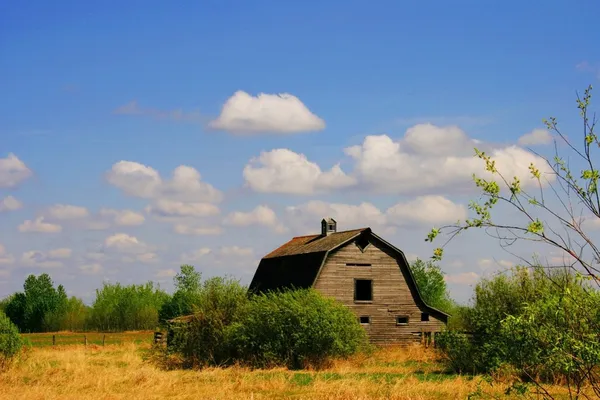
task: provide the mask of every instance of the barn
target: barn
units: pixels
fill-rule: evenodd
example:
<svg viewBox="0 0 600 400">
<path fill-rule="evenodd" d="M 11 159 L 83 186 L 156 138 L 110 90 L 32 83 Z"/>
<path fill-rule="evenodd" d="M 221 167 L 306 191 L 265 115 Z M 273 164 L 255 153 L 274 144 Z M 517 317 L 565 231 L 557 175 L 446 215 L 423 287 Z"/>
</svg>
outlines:
<svg viewBox="0 0 600 400">
<path fill-rule="evenodd" d="M 337 222 L 331 218 L 321 220 L 321 234 L 295 237 L 262 258 L 249 287 L 250 293 L 256 293 L 294 288 L 313 288 L 328 296 L 334 297 L 352 310 L 360 323 L 366 330 L 371 342 L 381 344 L 404 343 L 421 340 L 443 329 L 447 322 L 449 315 L 426 304 L 422 299 L 403 252 L 377 235 L 369 227 L 337 232 Z"/>
</svg>

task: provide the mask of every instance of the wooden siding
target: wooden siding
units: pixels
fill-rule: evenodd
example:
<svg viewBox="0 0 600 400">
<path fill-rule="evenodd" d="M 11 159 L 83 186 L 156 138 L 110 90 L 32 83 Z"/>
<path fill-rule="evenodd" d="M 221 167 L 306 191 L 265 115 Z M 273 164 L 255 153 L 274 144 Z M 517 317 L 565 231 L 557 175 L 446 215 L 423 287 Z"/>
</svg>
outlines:
<svg viewBox="0 0 600 400">
<path fill-rule="evenodd" d="M 421 310 L 413 298 L 400 267 L 401 260 L 397 260 L 392 252 L 372 239 L 370 244 L 363 252 L 354 242 L 350 243 L 335 251 L 330 253 L 315 283 L 314 287 L 322 293 L 337 299 L 350 308 L 357 317 L 368 316 L 372 319 L 370 325 L 364 325 L 371 341 L 375 343 L 398 343 L 416 341 L 420 340 L 419 333 L 440 331 L 444 326 L 444 322 L 431 315 L 429 322 L 421 322 L 421 313 L 427 310 Z M 354 279 L 373 279 L 373 301 L 369 303 L 355 302 L 354 297 Z M 410 322 L 406 325 L 396 325 L 396 316 L 408 316 Z M 371 267 L 361 266 L 346 266 L 347 263 L 370 263 Z"/>
</svg>

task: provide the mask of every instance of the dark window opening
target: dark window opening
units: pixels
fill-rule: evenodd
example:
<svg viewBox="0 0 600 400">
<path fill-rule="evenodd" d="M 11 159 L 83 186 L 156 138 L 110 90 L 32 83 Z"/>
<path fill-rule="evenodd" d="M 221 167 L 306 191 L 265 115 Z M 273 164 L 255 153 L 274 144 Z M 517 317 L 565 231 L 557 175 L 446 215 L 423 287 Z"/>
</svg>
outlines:
<svg viewBox="0 0 600 400">
<path fill-rule="evenodd" d="M 359 318 L 360 324 L 370 324 L 370 317 L 368 316 L 360 316 Z"/>
<path fill-rule="evenodd" d="M 368 238 L 364 235 L 362 235 L 356 240 L 356 244 L 362 252 L 364 250 L 369 244 Z"/>
<path fill-rule="evenodd" d="M 352 266 L 365 267 L 369 267 L 373 264 L 367 263 L 346 263 L 346 266 Z"/>
<path fill-rule="evenodd" d="M 329 224 L 328 229 L 329 231 L 333 231 L 334 230 L 334 226 L 333 224 Z"/>
<path fill-rule="evenodd" d="M 355 301 L 372 301 L 372 280 L 360 279 L 355 279 Z"/>
<path fill-rule="evenodd" d="M 429 321 L 429 314 L 427 313 L 422 313 L 421 316 L 421 321 L 424 322 Z"/>
<path fill-rule="evenodd" d="M 409 321 L 409 320 L 408 316 L 397 316 L 396 319 L 396 324 L 399 325 L 407 325 Z"/>
</svg>

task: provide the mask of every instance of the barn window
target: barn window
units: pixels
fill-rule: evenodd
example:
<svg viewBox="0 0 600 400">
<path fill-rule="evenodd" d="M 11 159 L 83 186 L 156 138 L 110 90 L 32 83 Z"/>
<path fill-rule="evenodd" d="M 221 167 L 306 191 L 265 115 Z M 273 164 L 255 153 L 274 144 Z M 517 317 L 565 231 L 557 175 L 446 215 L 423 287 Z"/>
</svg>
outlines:
<svg viewBox="0 0 600 400">
<path fill-rule="evenodd" d="M 360 324 L 362 325 L 366 325 L 370 324 L 370 317 L 368 316 L 360 316 L 359 319 Z"/>
<path fill-rule="evenodd" d="M 424 322 L 429 321 L 429 314 L 427 313 L 421 313 L 421 321 Z"/>
<path fill-rule="evenodd" d="M 366 235 L 361 235 L 355 242 L 359 249 L 364 252 L 366 248 L 369 244 L 368 237 L 367 239 Z"/>
<path fill-rule="evenodd" d="M 362 279 L 355 279 L 355 301 L 372 301 L 372 280 Z"/>
<path fill-rule="evenodd" d="M 408 316 L 397 316 L 396 319 L 396 325 L 407 325 L 409 321 L 409 320 Z"/>
<path fill-rule="evenodd" d="M 361 267 L 370 267 L 373 265 L 369 263 L 346 263 L 346 266 Z"/>
</svg>

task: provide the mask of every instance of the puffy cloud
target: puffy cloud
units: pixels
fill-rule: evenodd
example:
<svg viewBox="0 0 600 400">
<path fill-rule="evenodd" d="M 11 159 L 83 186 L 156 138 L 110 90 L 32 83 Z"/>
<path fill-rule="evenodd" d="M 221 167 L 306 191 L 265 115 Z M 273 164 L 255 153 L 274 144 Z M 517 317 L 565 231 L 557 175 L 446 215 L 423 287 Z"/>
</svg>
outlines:
<svg viewBox="0 0 600 400">
<path fill-rule="evenodd" d="M 34 220 L 26 220 L 21 224 L 18 227 L 19 232 L 26 233 L 30 233 L 34 232 L 41 233 L 57 233 L 62 231 L 62 227 L 61 225 L 45 222 L 44 221 L 44 217 L 39 217 Z"/>
<path fill-rule="evenodd" d="M 101 264 L 97 263 L 93 263 L 91 264 L 86 264 L 79 266 L 79 270 L 84 274 L 87 275 L 97 275 L 103 272 L 103 268 Z"/>
<path fill-rule="evenodd" d="M 413 194 L 461 192 L 475 189 L 471 179 L 473 173 L 483 177 L 491 177 L 489 173 L 485 171 L 483 161 L 473 156 L 473 150 L 476 146 L 485 151 L 496 161 L 496 166 L 503 175 L 510 178 L 518 176 L 524 187 L 535 183 L 528 169 L 531 162 L 543 173 L 550 173 L 550 169 L 543 159 L 517 146 L 494 147 L 469 138 L 457 127 L 437 127 L 430 124 L 421 124 L 408 129 L 402 139 L 395 141 L 387 135 L 367 136 L 361 145 L 349 147 L 344 150 L 355 162 L 354 175 L 361 183 L 368 188 L 382 193 Z M 553 175 L 547 174 L 547 180 L 554 179 Z"/>
<path fill-rule="evenodd" d="M 152 247 L 135 237 L 124 233 L 117 233 L 106 238 L 104 242 L 104 252 L 124 255 L 123 261 L 128 262 L 134 262 L 151 263 L 158 260 L 158 255 L 154 252 Z"/>
<path fill-rule="evenodd" d="M 249 247 L 231 246 L 224 246 L 217 249 L 213 249 L 206 247 L 199 248 L 195 250 L 182 254 L 180 259 L 182 263 L 192 263 L 206 267 L 221 266 L 227 268 L 250 267 L 255 268 L 258 262 L 256 258 L 254 249 Z"/>
<path fill-rule="evenodd" d="M 63 248 L 59 248 L 47 252 L 34 250 L 23 253 L 21 260 L 21 264 L 28 267 L 47 268 L 62 268 L 64 265 L 62 260 L 70 258 L 72 253 L 71 249 Z"/>
<path fill-rule="evenodd" d="M 71 257 L 72 255 L 72 249 L 66 248 L 56 248 L 58 249 L 50 250 L 47 255 L 51 258 L 56 259 L 67 259 Z"/>
<path fill-rule="evenodd" d="M 553 139 L 552 135 L 548 131 L 547 129 L 535 129 L 530 132 L 525 134 L 518 139 L 518 144 L 522 146 L 526 146 L 543 145 L 552 143 Z"/>
<path fill-rule="evenodd" d="M 159 199 L 151 206 L 149 206 L 145 209 L 148 213 L 163 217 L 201 217 L 217 215 L 220 213 L 219 208 L 213 204 L 200 202 L 183 202 L 164 199 Z"/>
<path fill-rule="evenodd" d="M 234 226 L 241 226 L 243 227 L 253 225 L 260 225 L 268 227 L 278 233 L 282 233 L 286 232 L 286 228 L 282 224 L 282 223 L 277 217 L 276 213 L 270 208 L 264 205 L 260 205 L 248 212 L 244 212 L 238 211 L 228 214 L 224 220 L 224 224 Z"/>
<path fill-rule="evenodd" d="M 295 231 L 300 231 L 310 233 L 320 232 L 320 222 L 323 217 L 333 217 L 338 223 L 338 231 L 369 226 L 376 228 L 384 226 L 387 221 L 386 217 L 377 207 L 370 203 L 364 202 L 358 205 L 354 205 L 337 203 L 328 203 L 321 201 L 311 201 L 301 205 L 286 207 L 286 213 L 288 218 Z"/>
<path fill-rule="evenodd" d="M 369 226 L 382 233 L 394 233 L 394 226 L 406 227 L 443 224 L 465 218 L 467 214 L 464 206 L 457 204 L 441 196 L 422 196 L 410 201 L 397 203 L 384 212 L 371 203 L 365 202 L 356 205 L 337 203 L 329 203 L 321 201 L 311 201 L 301 205 L 286 207 L 286 218 L 294 230 L 309 233 L 313 233 L 320 229 L 320 220 L 324 217 L 333 217 L 338 223 L 338 230 L 343 230 L 359 228 Z"/>
<path fill-rule="evenodd" d="M 6 251 L 5 247 L 1 244 L 0 245 L 0 265 L 9 265 L 14 263 L 14 257 Z"/>
<path fill-rule="evenodd" d="M 450 200 L 442 196 L 431 196 L 420 196 L 411 201 L 399 203 L 389 208 L 386 213 L 390 222 L 398 225 L 417 224 L 422 224 L 437 225 L 459 221 L 467 218 L 467 211 L 464 206 L 454 203 Z"/>
<path fill-rule="evenodd" d="M 90 214 L 87 208 L 79 206 L 70 205 L 62 204 L 57 204 L 50 207 L 47 211 L 47 217 L 57 220 L 68 220 L 85 218 L 89 216 Z"/>
<path fill-rule="evenodd" d="M 100 210 L 99 215 L 104 218 L 108 218 L 114 225 L 121 226 L 135 226 L 143 224 L 146 218 L 141 214 L 130 210 L 117 210 L 104 208 Z"/>
<path fill-rule="evenodd" d="M 23 206 L 21 202 L 14 197 L 12 196 L 8 196 L 1 200 L 0 201 L 0 212 L 15 211 L 22 208 Z"/>
<path fill-rule="evenodd" d="M 262 152 L 258 158 L 251 159 L 249 164 L 245 166 L 243 173 L 246 183 L 249 187 L 258 192 L 274 193 L 307 194 L 334 189 L 339 189 L 354 185 L 356 180 L 343 172 L 339 165 L 335 165 L 328 171 L 322 171 L 318 165 L 308 160 L 304 154 L 299 154 L 287 149 L 277 149 L 267 152 Z"/>
<path fill-rule="evenodd" d="M 174 277 L 177 273 L 178 272 L 173 269 L 162 269 L 157 272 L 156 275 L 157 278 L 170 278 Z"/>
<path fill-rule="evenodd" d="M 269 94 L 261 93 L 254 97 L 243 91 L 238 91 L 225 102 L 218 118 L 209 123 L 210 128 L 227 131 L 236 134 L 245 134 L 268 133 L 289 134 L 312 131 L 318 131 L 325 128 L 325 122 L 313 113 L 296 97 L 290 94 Z"/>
<path fill-rule="evenodd" d="M 23 161 L 10 152 L 6 158 L 0 158 L 0 188 L 8 188 L 16 186 L 23 181 L 32 176 L 32 172 Z"/>
<path fill-rule="evenodd" d="M 204 235 L 218 235 L 223 233 L 223 229 L 219 226 L 198 226 L 180 223 L 173 226 L 173 231 L 178 234 L 183 235 L 193 235 L 197 236 Z"/>
<path fill-rule="evenodd" d="M 479 275 L 474 272 L 461 272 L 463 273 L 445 275 L 444 278 L 446 282 L 455 284 L 464 285 L 472 285 L 476 283 L 479 279 Z"/>
<path fill-rule="evenodd" d="M 113 165 L 110 171 L 106 174 L 106 178 L 109 183 L 131 196 L 153 199 L 165 199 L 190 202 L 218 202 L 222 200 L 222 193 L 209 184 L 202 181 L 200 173 L 192 167 L 182 165 L 174 169 L 171 180 L 163 180 L 158 172 L 150 167 L 133 161 L 119 161 Z"/>
</svg>

